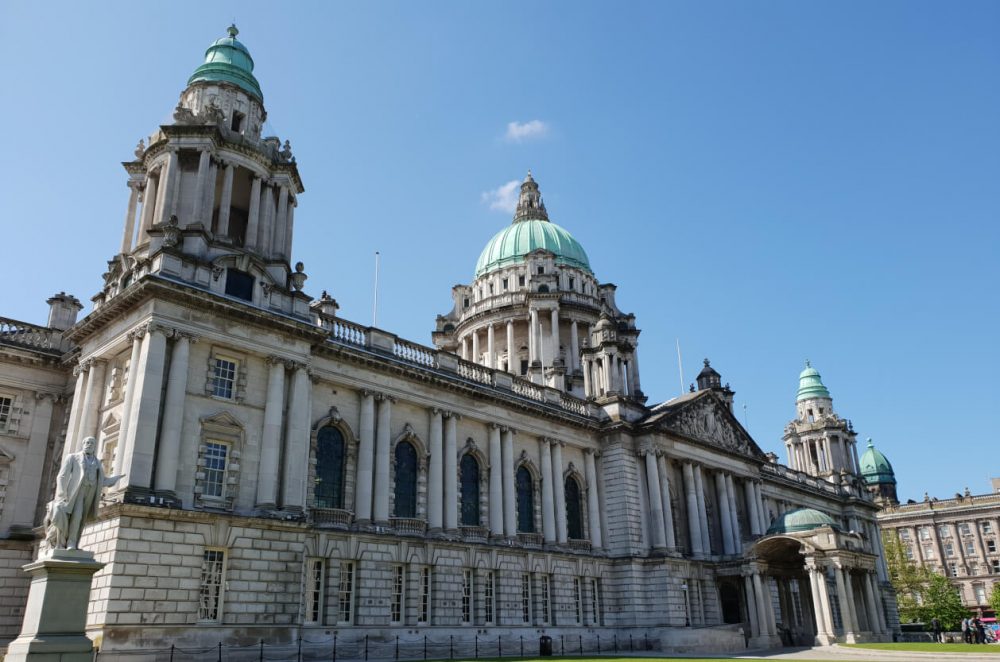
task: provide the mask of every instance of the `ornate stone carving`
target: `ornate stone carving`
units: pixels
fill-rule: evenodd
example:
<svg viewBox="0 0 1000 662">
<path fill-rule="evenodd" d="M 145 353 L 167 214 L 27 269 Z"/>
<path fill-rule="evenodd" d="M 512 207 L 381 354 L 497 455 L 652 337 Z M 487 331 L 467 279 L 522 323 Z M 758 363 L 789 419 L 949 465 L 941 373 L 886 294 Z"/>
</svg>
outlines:
<svg viewBox="0 0 1000 662">
<path fill-rule="evenodd" d="M 163 233 L 163 245 L 166 247 L 174 247 L 180 242 L 180 231 L 178 218 L 176 214 L 171 214 L 167 222 L 161 226 Z"/>
<path fill-rule="evenodd" d="M 145 145 L 143 139 L 140 139 L 138 142 L 134 152 L 136 159 L 140 160 L 144 157 L 145 151 Z"/>
<path fill-rule="evenodd" d="M 178 103 L 173 112 L 173 119 L 176 124 L 194 124 L 196 120 L 194 113 L 189 109 Z"/>
<path fill-rule="evenodd" d="M 748 437 L 737 429 L 728 419 L 727 413 L 722 405 L 714 400 L 707 400 L 693 404 L 680 410 L 666 422 L 665 426 L 687 436 L 730 450 L 748 454 L 755 454 Z"/>
</svg>

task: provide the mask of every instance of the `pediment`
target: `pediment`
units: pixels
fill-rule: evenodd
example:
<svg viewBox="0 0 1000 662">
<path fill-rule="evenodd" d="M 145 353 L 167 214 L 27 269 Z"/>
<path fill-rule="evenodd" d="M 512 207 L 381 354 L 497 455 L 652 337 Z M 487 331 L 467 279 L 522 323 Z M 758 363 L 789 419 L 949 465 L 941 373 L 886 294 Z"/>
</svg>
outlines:
<svg viewBox="0 0 1000 662">
<path fill-rule="evenodd" d="M 242 430 L 244 427 L 243 423 L 228 411 L 222 411 L 215 414 L 207 416 L 201 418 L 201 422 L 203 426 L 209 426 L 233 428 L 238 428 Z"/>
<path fill-rule="evenodd" d="M 648 421 L 659 430 L 679 435 L 733 452 L 765 460 L 764 453 L 731 412 L 728 405 L 713 393 L 707 391 L 698 393 L 691 397 L 679 398 L 677 403 L 666 403 L 659 411 L 655 411 Z"/>
</svg>

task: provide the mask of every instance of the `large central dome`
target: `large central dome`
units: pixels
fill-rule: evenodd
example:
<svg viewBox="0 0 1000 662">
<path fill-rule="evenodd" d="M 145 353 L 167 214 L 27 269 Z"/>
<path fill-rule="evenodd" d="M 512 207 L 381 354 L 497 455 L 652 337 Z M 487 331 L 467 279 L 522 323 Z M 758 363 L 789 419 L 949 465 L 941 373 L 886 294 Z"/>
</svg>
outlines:
<svg viewBox="0 0 1000 662">
<path fill-rule="evenodd" d="M 555 255 L 557 264 L 571 266 L 592 273 L 587 255 L 582 246 L 568 231 L 549 220 L 536 183 L 529 172 L 521 187 L 521 192 L 513 223 L 496 234 L 487 244 L 480 255 L 476 265 L 476 277 L 497 269 L 524 261 L 525 256 L 538 249 L 549 251 Z"/>
</svg>

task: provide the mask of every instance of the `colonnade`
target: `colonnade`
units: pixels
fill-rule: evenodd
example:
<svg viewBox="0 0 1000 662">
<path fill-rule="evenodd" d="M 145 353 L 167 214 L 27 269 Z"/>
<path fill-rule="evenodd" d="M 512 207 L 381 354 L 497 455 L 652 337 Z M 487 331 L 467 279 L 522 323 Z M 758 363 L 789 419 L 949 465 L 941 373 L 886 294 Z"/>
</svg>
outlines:
<svg viewBox="0 0 1000 662">
<path fill-rule="evenodd" d="M 510 319 L 497 323 L 490 322 L 485 325 L 485 340 L 483 336 L 484 327 L 475 328 L 460 339 L 460 354 L 462 358 L 495 369 L 501 369 L 503 356 L 507 358 L 506 371 L 515 375 L 519 373 L 517 350 L 515 343 L 515 322 L 522 322 L 526 325 L 529 366 L 538 364 L 544 367 L 552 367 L 561 356 L 562 341 L 558 308 L 543 309 L 531 307 L 527 319 L 516 320 Z M 569 350 L 566 355 L 565 366 L 569 373 L 581 369 L 580 350 L 580 326 L 578 320 L 570 320 Z M 498 336 L 505 333 L 505 342 L 502 348 Z M 588 326 L 584 326 L 584 334 L 589 333 Z"/>
<path fill-rule="evenodd" d="M 251 182 L 247 213 L 247 221 L 242 240 L 243 246 L 267 256 L 290 260 L 295 210 L 297 203 L 291 180 L 286 177 L 270 178 L 264 173 L 250 171 Z M 156 225 L 168 223 L 172 215 L 179 215 L 181 171 L 177 147 L 168 147 L 165 162 L 149 171 L 144 178 L 134 177 L 128 181 L 130 191 L 120 251 L 127 254 L 137 245 L 148 242 L 148 231 Z M 233 160 L 217 156 L 209 146 L 198 149 L 199 155 L 191 217 L 179 219 L 181 227 L 200 225 L 207 230 L 212 230 L 213 214 L 217 199 L 219 212 L 214 231 L 216 236 L 237 240 L 231 222 L 235 173 L 240 166 Z M 223 171 L 221 187 L 216 198 L 219 168 Z M 139 224 L 137 244 L 132 243 L 137 220 Z"/>
<path fill-rule="evenodd" d="M 625 359 L 616 353 L 605 353 L 600 357 L 585 356 L 582 360 L 586 395 L 595 397 L 607 393 L 617 393 L 627 397 L 637 395 L 639 391 L 639 384 L 638 361 Z"/>
</svg>

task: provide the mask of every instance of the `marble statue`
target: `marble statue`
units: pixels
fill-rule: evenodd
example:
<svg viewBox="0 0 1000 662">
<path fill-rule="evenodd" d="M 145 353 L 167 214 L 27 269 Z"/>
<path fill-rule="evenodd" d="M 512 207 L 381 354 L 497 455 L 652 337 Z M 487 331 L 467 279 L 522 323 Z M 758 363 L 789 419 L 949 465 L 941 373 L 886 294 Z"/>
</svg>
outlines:
<svg viewBox="0 0 1000 662">
<path fill-rule="evenodd" d="M 116 484 L 124 475 L 106 477 L 102 465 L 96 454 L 96 440 L 93 436 L 83 439 L 81 451 L 67 455 L 58 474 L 55 498 L 49 503 L 46 519 L 46 539 L 51 548 L 77 549 L 81 532 L 86 524 L 96 518 L 102 489 Z"/>
</svg>

